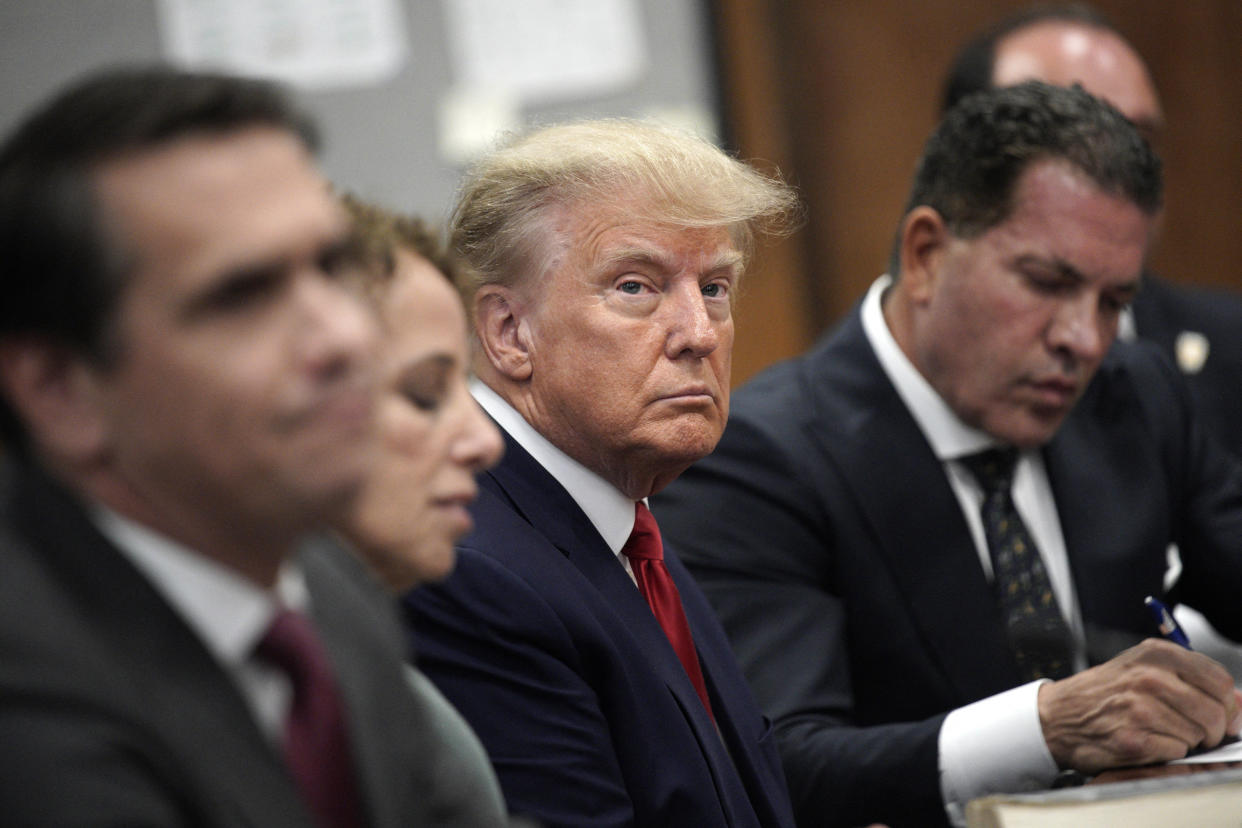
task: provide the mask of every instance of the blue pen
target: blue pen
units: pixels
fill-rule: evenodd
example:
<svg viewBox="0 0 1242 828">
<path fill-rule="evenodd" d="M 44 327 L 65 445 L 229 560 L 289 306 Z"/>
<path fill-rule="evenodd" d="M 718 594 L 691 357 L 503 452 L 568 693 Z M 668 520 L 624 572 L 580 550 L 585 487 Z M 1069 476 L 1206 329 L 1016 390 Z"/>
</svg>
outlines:
<svg viewBox="0 0 1242 828">
<path fill-rule="evenodd" d="M 1167 606 L 1160 600 L 1152 596 L 1147 596 L 1144 602 L 1154 619 L 1162 637 L 1187 649 L 1192 649 L 1188 637 L 1175 619 Z"/>
</svg>

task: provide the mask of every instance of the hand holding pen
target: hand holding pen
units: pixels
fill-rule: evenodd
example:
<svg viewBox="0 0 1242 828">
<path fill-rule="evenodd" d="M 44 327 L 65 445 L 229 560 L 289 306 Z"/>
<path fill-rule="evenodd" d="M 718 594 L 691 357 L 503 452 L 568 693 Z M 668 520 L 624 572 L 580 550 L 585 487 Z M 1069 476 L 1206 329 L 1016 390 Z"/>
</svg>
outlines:
<svg viewBox="0 0 1242 828">
<path fill-rule="evenodd" d="M 1144 601 L 1145 605 L 1151 613 L 1161 636 L 1166 639 L 1187 649 L 1192 649 L 1188 638 L 1168 607 L 1160 600 L 1152 596 L 1147 596 Z"/>
<path fill-rule="evenodd" d="M 1146 764 L 1184 757 L 1192 749 L 1213 747 L 1242 731 L 1241 698 L 1228 671 L 1204 655 L 1191 651 L 1188 639 L 1164 603 L 1153 597 L 1146 601 L 1162 637 L 1178 647 L 1149 639 L 1101 664 L 1038 688 L 1038 707 L 1045 743 L 1059 767 L 1089 774 L 1113 767 Z"/>
</svg>

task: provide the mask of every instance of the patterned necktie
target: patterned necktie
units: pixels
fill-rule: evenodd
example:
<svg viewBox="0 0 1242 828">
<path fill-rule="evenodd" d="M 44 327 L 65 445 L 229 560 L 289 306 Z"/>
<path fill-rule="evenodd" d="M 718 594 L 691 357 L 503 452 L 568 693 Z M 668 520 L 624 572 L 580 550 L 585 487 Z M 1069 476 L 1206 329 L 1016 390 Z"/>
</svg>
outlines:
<svg viewBox="0 0 1242 828">
<path fill-rule="evenodd" d="M 984 494 L 981 510 L 982 523 L 993 569 L 993 587 L 1021 673 L 1025 679 L 1066 677 L 1072 673 L 1072 636 L 1058 605 L 1041 555 L 1014 504 L 1010 493 L 1018 450 L 1009 447 L 991 449 L 959 459 L 977 480 Z"/>
<path fill-rule="evenodd" d="M 279 612 L 255 652 L 256 656 L 283 670 L 290 678 L 293 691 L 292 705 L 286 724 L 284 752 L 288 767 L 320 828 L 352 828 L 363 825 L 361 805 L 350 759 L 343 705 L 326 656 L 310 623 L 301 613 L 285 609 Z"/>
<path fill-rule="evenodd" d="M 640 501 L 635 504 L 636 515 L 634 528 L 622 551 L 629 558 L 639 589 L 665 633 L 710 716 L 714 717 L 694 643 L 679 593 L 664 563 L 662 543 L 657 523 L 646 505 Z"/>
</svg>

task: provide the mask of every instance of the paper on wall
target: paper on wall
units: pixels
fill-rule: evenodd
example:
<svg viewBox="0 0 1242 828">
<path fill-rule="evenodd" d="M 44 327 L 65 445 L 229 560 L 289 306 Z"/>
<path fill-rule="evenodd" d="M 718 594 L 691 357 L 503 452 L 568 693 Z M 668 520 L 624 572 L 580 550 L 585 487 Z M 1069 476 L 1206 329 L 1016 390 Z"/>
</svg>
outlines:
<svg viewBox="0 0 1242 828">
<path fill-rule="evenodd" d="M 408 51 L 406 26 L 397 0 L 159 0 L 158 13 L 163 49 L 170 60 L 182 66 L 277 79 L 306 88 L 317 89 L 372 85 L 389 80 L 401 70 Z"/>
</svg>

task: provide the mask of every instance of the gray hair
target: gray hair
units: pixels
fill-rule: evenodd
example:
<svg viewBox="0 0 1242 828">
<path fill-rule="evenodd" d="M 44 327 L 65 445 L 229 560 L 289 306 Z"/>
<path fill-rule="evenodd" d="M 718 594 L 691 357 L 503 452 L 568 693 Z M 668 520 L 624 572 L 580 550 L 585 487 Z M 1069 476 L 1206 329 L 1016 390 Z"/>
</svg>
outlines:
<svg viewBox="0 0 1242 828">
<path fill-rule="evenodd" d="M 549 235 L 551 215 L 560 207 L 615 205 L 629 195 L 641 196 L 641 220 L 681 227 L 727 227 L 740 251 L 748 256 L 756 234 L 791 233 L 800 211 L 796 193 L 776 176 L 769 176 L 730 156 L 706 140 L 676 129 L 625 119 L 603 119 L 550 126 L 514 138 L 467 170 L 450 223 L 453 247 L 470 263 L 475 281 L 463 289 L 468 297 L 484 284 L 516 285 L 531 275 L 542 277 L 556 252 Z"/>
</svg>

